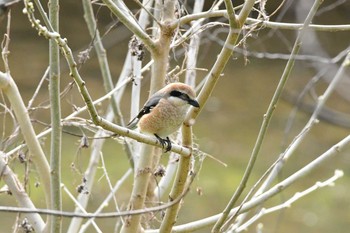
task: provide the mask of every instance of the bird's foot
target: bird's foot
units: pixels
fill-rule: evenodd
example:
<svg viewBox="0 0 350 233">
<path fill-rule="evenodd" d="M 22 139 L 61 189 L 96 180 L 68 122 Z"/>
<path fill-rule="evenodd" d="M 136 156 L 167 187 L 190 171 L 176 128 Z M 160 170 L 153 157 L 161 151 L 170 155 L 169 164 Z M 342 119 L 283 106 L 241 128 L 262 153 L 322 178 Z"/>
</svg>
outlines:
<svg viewBox="0 0 350 233">
<path fill-rule="evenodd" d="M 165 153 L 171 150 L 172 146 L 171 142 L 169 138 L 170 137 L 166 137 L 166 140 L 167 146 L 165 150 Z"/>
<path fill-rule="evenodd" d="M 164 139 L 160 137 L 156 134 L 154 134 L 158 140 L 161 145 L 162 145 L 163 149 L 165 149 L 164 153 L 165 153 L 171 150 L 172 147 L 171 142 L 169 138 L 170 137 L 166 137 L 166 139 Z"/>
</svg>

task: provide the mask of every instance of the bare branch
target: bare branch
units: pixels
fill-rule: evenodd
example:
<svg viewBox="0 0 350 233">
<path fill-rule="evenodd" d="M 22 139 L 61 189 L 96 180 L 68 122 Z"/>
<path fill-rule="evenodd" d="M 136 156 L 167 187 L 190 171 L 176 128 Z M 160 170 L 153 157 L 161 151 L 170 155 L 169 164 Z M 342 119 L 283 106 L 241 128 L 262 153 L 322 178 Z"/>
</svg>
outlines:
<svg viewBox="0 0 350 233">
<path fill-rule="evenodd" d="M 327 186 L 333 186 L 335 181 L 340 178 L 344 175 L 343 171 L 337 170 L 336 170 L 333 176 L 324 181 L 320 181 L 315 184 L 307 189 L 303 191 L 295 193 L 294 196 L 287 200 L 283 203 L 279 205 L 267 208 L 263 208 L 255 215 L 253 217 L 237 228 L 234 229 L 235 232 L 239 232 L 246 231 L 248 227 L 254 223 L 259 219 L 266 215 L 280 210 L 286 208 L 290 208 L 293 203 L 321 188 L 323 188 Z M 230 230 L 234 230 L 231 227 Z"/>
<path fill-rule="evenodd" d="M 26 192 L 25 191 L 22 185 L 14 173 L 10 168 L 5 160 L 4 155 L 4 153 L 0 151 L 0 176 L 4 181 L 7 185 L 11 193 L 16 199 L 17 202 L 20 207 L 24 207 L 30 209 L 36 209 L 35 205 L 33 203 Z M 37 232 L 42 232 L 45 227 L 45 224 L 43 220 L 38 213 L 29 213 L 25 215 L 29 220 L 33 227 Z"/>
<path fill-rule="evenodd" d="M 147 213 L 160 211 L 168 208 L 176 204 L 188 193 L 189 189 L 187 188 L 184 193 L 177 198 L 172 201 L 165 204 L 159 206 L 142 209 L 125 211 L 117 213 L 116 212 L 98 213 L 79 213 L 63 211 L 59 211 L 47 209 L 27 208 L 16 207 L 6 206 L 0 206 L 0 212 L 17 213 L 23 213 L 28 214 L 32 213 L 41 214 L 45 214 L 55 216 L 65 217 L 70 218 L 75 217 L 87 219 L 96 218 L 109 218 L 124 217 L 134 215 L 138 215 Z"/>
<path fill-rule="evenodd" d="M 122 1 L 103 0 L 103 1 L 106 5 L 120 20 L 125 25 L 140 39 L 142 40 L 142 41 L 151 52 L 155 49 L 155 45 L 154 42 L 145 32 L 140 26 L 130 11 L 125 5 Z"/>
<path fill-rule="evenodd" d="M 230 211 L 233 207 L 241 194 L 244 190 L 254 166 L 257 158 L 271 119 L 285 84 L 294 65 L 294 56 L 298 53 L 301 44 L 301 40 L 307 29 L 319 6 L 323 2 L 320 0 L 315 2 L 309 13 L 308 17 L 305 20 L 303 29 L 300 31 L 298 36 L 294 44 L 290 59 L 287 63 L 278 85 L 273 96 L 266 113 L 258 135 L 257 139 L 250 157 L 249 161 L 242 179 L 238 187 L 223 212 L 222 216 L 213 229 L 213 232 L 218 232 L 221 227 L 226 219 Z M 248 14 L 243 14 L 242 18 L 243 17 Z"/>
<path fill-rule="evenodd" d="M 260 195 L 245 203 L 241 206 L 233 208 L 230 212 L 228 216 L 237 215 L 243 213 L 252 209 L 262 204 L 269 199 L 277 194 L 281 192 L 294 183 L 299 180 L 303 178 L 317 168 L 322 164 L 329 162 L 329 160 L 340 154 L 340 152 L 350 145 L 350 140 L 350 135 L 349 135 L 333 146 L 324 153 L 308 164 L 284 180 L 280 182 L 271 188 Z M 185 224 L 174 227 L 172 232 L 178 233 L 198 230 L 203 228 L 212 226 L 222 215 L 222 213 L 215 215 Z M 151 231 L 145 231 L 148 233 L 154 233 L 158 231 L 149 230 Z"/>
</svg>

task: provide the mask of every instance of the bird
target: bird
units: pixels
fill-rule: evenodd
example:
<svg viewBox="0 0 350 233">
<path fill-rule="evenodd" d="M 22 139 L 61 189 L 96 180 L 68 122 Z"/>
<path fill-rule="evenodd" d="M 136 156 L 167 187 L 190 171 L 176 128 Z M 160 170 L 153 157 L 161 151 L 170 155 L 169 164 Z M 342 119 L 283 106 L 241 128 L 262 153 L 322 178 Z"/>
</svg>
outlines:
<svg viewBox="0 0 350 233">
<path fill-rule="evenodd" d="M 138 128 L 142 133 L 154 135 L 165 150 L 165 153 L 171 150 L 172 146 L 168 136 L 178 130 L 184 121 L 187 113 L 191 105 L 192 106 L 197 108 L 201 107 L 196 99 L 196 93 L 191 86 L 180 82 L 175 82 L 167 85 L 152 95 L 146 102 L 136 117 L 131 120 L 127 125 L 127 128 L 132 129 Z"/>
</svg>

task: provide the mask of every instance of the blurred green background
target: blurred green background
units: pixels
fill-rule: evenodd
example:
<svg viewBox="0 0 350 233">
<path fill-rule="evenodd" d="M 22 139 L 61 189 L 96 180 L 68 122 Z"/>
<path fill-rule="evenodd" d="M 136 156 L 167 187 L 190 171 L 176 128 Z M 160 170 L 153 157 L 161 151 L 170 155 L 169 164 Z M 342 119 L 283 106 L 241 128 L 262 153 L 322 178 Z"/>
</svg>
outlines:
<svg viewBox="0 0 350 233">
<path fill-rule="evenodd" d="M 185 223 L 218 213 L 224 208 L 241 179 L 257 136 L 262 120 L 286 63 L 284 59 L 261 59 L 250 57 L 246 66 L 240 53 L 230 60 L 211 98 L 194 125 L 195 138 L 201 149 L 229 165 L 224 167 L 212 159 L 206 159 L 200 172 L 186 198 L 177 223 Z M 266 206 L 276 205 L 291 197 L 295 192 L 304 190 L 318 181 L 322 181 L 333 175 L 335 169 L 342 169 L 346 175 L 336 182 L 335 186 L 323 188 L 294 203 L 292 207 L 264 217 L 260 220 L 264 225 L 264 232 L 306 232 L 310 233 L 347 232 L 350 225 L 350 200 L 349 195 L 350 167 L 349 150 L 346 150 L 302 180 L 268 202 Z M 38 35 L 28 22 L 26 16 L 22 14 L 22 3 L 12 6 L 11 38 L 9 63 L 12 75 L 20 89 L 25 103 L 29 101 L 48 64 L 48 41 Z M 284 131 L 293 106 L 290 102 L 281 100 L 276 109 L 256 165 L 245 194 L 282 152 L 286 142 L 290 142 L 311 116 L 299 110 L 292 129 L 287 136 Z M 349 129 L 321 121 L 311 132 L 286 165 L 280 179 L 283 179 L 317 157 L 330 147 L 349 134 Z M 104 36 L 110 67 L 115 81 L 119 77 L 131 35 L 104 7 L 98 9 L 98 22 L 101 32 L 107 32 L 112 24 L 116 22 L 116 26 Z M 61 1 L 61 34 L 68 39 L 69 46 L 77 53 L 88 48 L 91 42 L 83 17 L 81 1 Z M 88 162 L 90 149 L 78 149 L 79 138 L 64 133 L 63 144 L 62 179 L 71 192 L 76 193 L 75 189 L 81 182 L 82 176 L 78 171 L 71 168 L 72 163 L 83 172 Z M 296 34 L 291 31 L 279 31 L 269 37 L 269 29 L 263 29 L 247 40 L 247 47 L 252 51 L 288 53 L 289 49 L 278 34 L 284 35 L 292 45 Z M 103 153 L 108 173 L 113 184 L 128 170 L 128 162 L 120 144 L 115 139 L 108 139 Z M 94 99 L 102 96 L 104 92 L 96 56 L 92 55 L 90 59 L 80 67 L 80 71 Z M 307 61 L 297 61 L 286 87 L 287 92 L 296 94 L 301 92 L 309 80 L 315 75 L 315 71 L 308 66 Z M 318 32 L 319 37 L 330 55 L 335 56 L 349 45 L 350 32 Z M 221 47 L 216 41 L 207 40 L 203 34 L 203 43 L 199 57 L 198 67 L 210 69 Z M 315 23 L 334 24 L 350 24 L 349 14 L 350 6 L 348 3 L 334 9 L 328 14 L 316 17 Z M 92 195 L 89 212 L 98 206 L 109 191 L 101 168 Z M 38 207 L 45 207 L 40 188 L 34 187 L 39 178 L 31 166 L 29 193 Z M 63 107 L 63 117 L 72 112 L 72 103 L 78 106 L 84 105 L 75 87 L 62 101 Z M 15 220 L 15 214 L 0 213 L 0 233 L 10 232 Z M 346 113 L 350 112 L 349 104 L 335 93 L 327 104 L 335 109 Z M 125 206 L 128 200 L 132 182 L 131 177 L 117 194 L 119 203 Z M 39 109 L 31 113 L 32 118 L 49 124 L 49 109 Z M 48 104 L 47 81 L 40 92 L 35 104 Z M 96 220 L 105 232 L 111 232 L 115 225 L 115 220 Z M 72 81 L 68 74 L 66 63 L 62 59 L 62 88 Z M 23 179 L 25 166 L 14 160 L 10 166 Z M 16 205 L 13 198 L 5 194 L 0 194 L 0 205 Z M 320 80 L 315 87 L 315 92 L 320 95 L 328 86 Z M 73 210 L 74 206 L 63 192 L 64 201 L 63 206 L 64 210 Z M 130 118 L 127 105 L 128 99 L 124 98 L 123 112 L 126 122 Z M 148 77 L 146 73 L 143 85 L 144 94 L 143 101 L 147 98 Z M 6 19 L 2 19 L 0 26 L 1 36 L 6 31 Z M 294 13 L 286 13 L 285 21 L 294 22 Z M 43 142 L 45 150 L 49 154 L 49 136 Z M 182 58 L 178 57 L 170 66 L 181 65 Z M 36 131 L 40 132 L 45 126 L 35 123 Z M 207 73 L 198 71 L 198 81 Z M 64 219 L 64 230 L 68 225 L 70 219 Z M 169 155 L 165 154 L 162 161 L 166 164 Z M 113 211 L 112 203 L 105 211 Z M 255 224 L 247 232 L 255 232 Z M 202 190 L 202 195 L 198 195 L 197 189 Z M 198 232 L 209 232 L 208 228 Z M 272 10 L 276 6 L 269 5 Z M 224 33 L 218 37 L 224 38 Z M 0 186 L 5 184 L 0 180 Z M 90 233 L 95 231 L 90 227 Z"/>
</svg>

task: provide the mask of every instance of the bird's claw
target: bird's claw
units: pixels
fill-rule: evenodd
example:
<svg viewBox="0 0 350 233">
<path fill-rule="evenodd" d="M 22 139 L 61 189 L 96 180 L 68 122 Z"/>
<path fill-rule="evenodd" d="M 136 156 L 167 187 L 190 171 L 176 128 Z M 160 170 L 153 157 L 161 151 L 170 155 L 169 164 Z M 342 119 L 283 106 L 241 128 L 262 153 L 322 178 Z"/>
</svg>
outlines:
<svg viewBox="0 0 350 233">
<path fill-rule="evenodd" d="M 159 142 L 162 146 L 163 149 L 165 149 L 164 153 L 166 153 L 171 150 L 172 146 L 171 142 L 169 138 L 170 137 L 166 137 L 166 139 L 164 139 L 160 137 L 156 134 L 155 135 Z"/>
<path fill-rule="evenodd" d="M 167 146 L 165 150 L 165 153 L 171 150 L 172 146 L 171 142 L 169 138 L 170 137 L 166 137 L 166 142 Z"/>
</svg>

